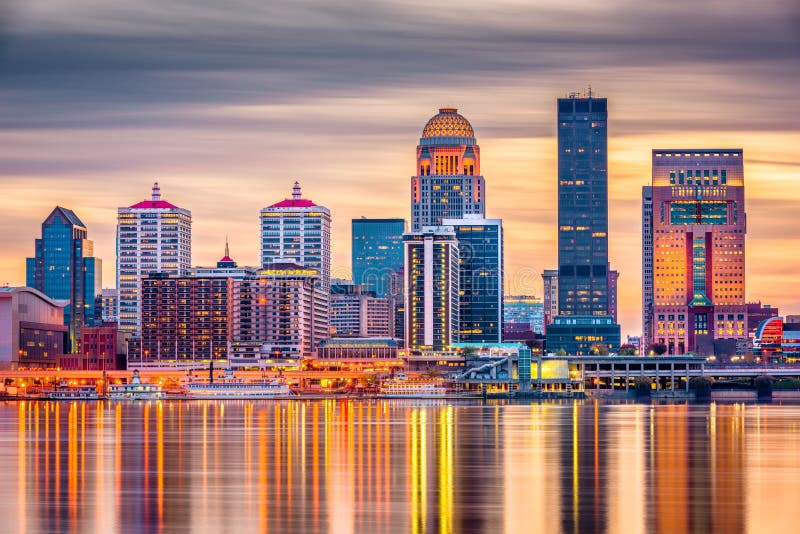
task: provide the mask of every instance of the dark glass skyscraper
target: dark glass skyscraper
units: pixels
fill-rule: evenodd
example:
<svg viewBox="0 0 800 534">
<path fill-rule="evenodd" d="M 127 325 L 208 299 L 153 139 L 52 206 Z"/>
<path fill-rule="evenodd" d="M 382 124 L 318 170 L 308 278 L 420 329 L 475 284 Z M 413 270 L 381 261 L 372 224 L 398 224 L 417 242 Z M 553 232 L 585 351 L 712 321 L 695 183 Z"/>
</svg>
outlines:
<svg viewBox="0 0 800 534">
<path fill-rule="evenodd" d="M 400 297 L 391 294 L 393 274 L 403 269 L 403 234 L 405 230 L 405 220 L 400 218 L 370 219 L 363 218 L 352 220 L 352 258 L 353 284 L 365 286 L 366 290 L 374 292 L 379 298 Z"/>
<path fill-rule="evenodd" d="M 443 219 L 443 226 L 453 226 L 459 247 L 459 325 L 458 340 L 462 343 L 502 343 L 503 307 L 503 242 L 502 221 L 498 219 L 485 219 L 477 215 L 466 215 L 461 219 Z"/>
<path fill-rule="evenodd" d="M 70 345 L 64 351 L 80 352 L 81 331 L 84 324 L 92 324 L 95 314 L 95 299 L 102 291 L 101 276 L 101 261 L 93 256 L 93 242 L 87 239 L 87 228 L 72 210 L 57 206 L 42 224 L 42 238 L 35 241 L 35 257 L 27 258 L 26 268 L 27 285 L 40 291 L 52 299 L 69 301 L 64 313 L 64 323 L 69 327 Z"/>
<path fill-rule="evenodd" d="M 560 315 L 599 316 L 608 314 L 608 185 L 607 162 L 607 99 L 592 97 L 590 92 L 588 97 L 571 96 L 558 99 L 558 246 L 559 268 L 558 283 Z"/>
</svg>

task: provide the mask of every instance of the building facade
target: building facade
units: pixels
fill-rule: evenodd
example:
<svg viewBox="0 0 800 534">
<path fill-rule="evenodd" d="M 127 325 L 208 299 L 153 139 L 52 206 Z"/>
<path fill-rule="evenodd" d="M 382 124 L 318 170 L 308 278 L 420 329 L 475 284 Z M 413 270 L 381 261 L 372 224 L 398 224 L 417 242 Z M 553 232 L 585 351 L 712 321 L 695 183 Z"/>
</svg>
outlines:
<svg viewBox="0 0 800 534">
<path fill-rule="evenodd" d="M 81 331 L 84 325 L 92 325 L 95 321 L 95 310 L 96 300 L 102 289 L 102 275 L 101 260 L 93 256 L 93 242 L 87 239 L 87 228 L 72 210 L 57 206 L 42 223 L 42 237 L 35 240 L 35 257 L 27 258 L 26 267 L 27 286 L 38 290 L 52 299 L 69 302 L 64 309 L 64 320 L 69 329 L 69 335 L 66 351 L 79 353 L 81 349 Z"/>
<path fill-rule="evenodd" d="M 440 226 L 445 218 L 457 219 L 469 214 L 485 215 L 485 184 L 480 172 L 480 153 L 471 124 L 453 108 L 443 108 L 425 124 L 417 151 L 417 174 L 411 178 L 411 203 L 412 209 L 411 232 L 420 232 L 425 227 Z"/>
<path fill-rule="evenodd" d="M 543 271 L 542 275 L 543 283 L 543 326 L 545 332 L 547 325 L 552 323 L 555 317 L 559 315 L 558 310 L 558 269 L 549 269 Z"/>
<path fill-rule="evenodd" d="M 653 343 L 652 318 L 654 301 L 653 286 L 653 223 L 652 219 L 653 207 L 652 186 L 643 186 L 642 191 L 642 304 L 642 339 L 641 343 L 643 347 L 641 353 L 645 354 L 648 346 Z"/>
<path fill-rule="evenodd" d="M 590 92 L 588 97 L 572 96 L 558 99 L 558 271 L 559 315 L 603 316 L 608 314 L 608 185 L 607 158 L 607 99 L 592 97 Z"/>
<path fill-rule="evenodd" d="M 652 150 L 652 273 L 653 311 L 649 319 L 655 343 L 666 346 L 668 354 L 684 354 L 688 352 L 713 355 L 721 343 L 734 343 L 748 338 L 747 313 L 745 302 L 745 244 L 746 224 L 742 149 L 680 149 L 676 150 Z"/>
<path fill-rule="evenodd" d="M 100 323 L 106 323 L 111 322 L 118 323 L 119 317 L 119 311 L 118 290 L 114 288 L 104 288 L 101 293 L 100 304 Z"/>
<path fill-rule="evenodd" d="M 511 331 L 520 332 L 526 330 L 536 334 L 543 334 L 544 323 L 543 314 L 543 301 L 537 297 L 530 295 L 506 295 L 503 300 L 504 316 L 503 314 L 504 327 L 504 331 Z"/>
<path fill-rule="evenodd" d="M 187 276 L 173 276 L 163 273 L 154 273 L 142 280 L 141 343 L 140 352 L 128 354 L 128 367 L 135 368 L 141 365 L 157 365 L 168 366 L 176 363 L 207 362 L 214 360 L 226 360 L 231 336 L 230 311 L 231 280 L 227 278 L 206 278 Z"/>
<path fill-rule="evenodd" d="M 63 355 L 67 344 L 68 328 L 64 323 L 64 310 L 65 302 L 52 299 L 36 289 L 28 287 L 1 287 L 0 292 L 0 368 L 11 369 L 21 367 L 52 368 L 57 367 L 59 357 Z"/>
<path fill-rule="evenodd" d="M 352 220 L 352 267 L 354 284 L 365 286 L 366 290 L 374 293 L 378 298 L 387 298 L 392 296 L 392 276 L 403 268 L 403 235 L 405 231 L 405 220 L 400 218 L 376 219 L 361 218 Z"/>
<path fill-rule="evenodd" d="M 609 315 L 604 316 L 558 316 L 547 329 L 546 348 L 548 353 L 555 353 L 562 351 L 569 355 L 586 355 L 595 354 L 606 350 L 611 354 L 619 349 L 621 341 L 620 328 Z"/>
<path fill-rule="evenodd" d="M 425 227 L 422 232 L 404 235 L 406 289 L 404 311 L 406 348 L 417 351 L 441 351 L 458 341 L 459 319 L 459 250 L 458 241 L 452 227 Z"/>
<path fill-rule="evenodd" d="M 503 228 L 501 219 L 486 219 L 476 215 L 468 215 L 460 219 L 443 219 L 443 225 L 454 229 L 459 248 L 459 317 L 458 340 L 463 343 L 501 343 L 503 331 L 503 289 L 504 271 Z"/>
<path fill-rule="evenodd" d="M 761 362 L 768 363 L 797 363 L 800 359 L 800 322 L 790 322 L 779 316 L 775 316 L 764 320 L 756 326 L 753 348 L 753 356 Z"/>
<path fill-rule="evenodd" d="M 336 337 L 392 337 L 394 333 L 394 301 L 389 298 L 377 298 L 373 292 L 369 291 L 362 285 L 348 284 L 332 285 L 330 308 L 331 312 L 330 325 L 330 335 Z"/>
<path fill-rule="evenodd" d="M 608 304 L 607 315 L 611 316 L 616 324 L 618 322 L 618 286 L 619 272 L 616 270 L 612 270 L 609 265 L 608 274 Z"/>
<path fill-rule="evenodd" d="M 396 339 L 383 337 L 369 337 L 365 338 L 330 338 L 320 343 L 318 351 L 318 360 L 330 362 L 380 362 L 401 363 L 399 359 L 399 346 Z"/>
<path fill-rule="evenodd" d="M 261 210 L 261 269 L 271 269 L 272 263 L 292 263 L 317 271 L 317 276 L 313 278 L 320 288 L 314 291 L 314 297 L 318 302 L 313 307 L 319 315 L 314 319 L 316 325 L 324 331 L 328 331 L 331 258 L 330 239 L 331 217 L 329 209 L 303 198 L 299 182 L 294 182 L 292 197 L 266 207 Z M 315 338 L 317 343 L 327 336 Z"/>
<path fill-rule="evenodd" d="M 141 323 L 141 280 L 154 272 L 166 273 L 171 276 L 185 276 L 191 266 L 191 212 L 161 199 L 160 187 L 157 181 L 153 186 L 151 199 L 142 201 L 128 207 L 118 207 L 117 242 L 117 256 L 116 275 L 117 279 L 120 331 L 139 334 Z"/>
<path fill-rule="evenodd" d="M 232 361 L 238 365 L 258 365 L 265 360 L 294 360 L 313 356 L 318 343 L 329 336 L 327 314 L 322 322 L 321 302 L 325 302 L 325 315 L 327 313 L 328 299 L 319 299 L 315 293 L 322 291 L 318 271 L 291 262 L 275 262 L 265 269 L 258 270 L 253 277 L 232 280 L 232 312 L 231 316 L 232 344 L 230 355 Z"/>
<path fill-rule="evenodd" d="M 127 343 L 124 342 L 124 336 L 119 335 L 117 322 L 108 322 L 97 326 L 85 327 L 82 331 L 82 346 L 83 350 L 81 354 L 64 355 L 59 362 L 59 367 L 63 370 L 95 370 L 99 371 L 125 369 L 126 361 Z"/>
</svg>

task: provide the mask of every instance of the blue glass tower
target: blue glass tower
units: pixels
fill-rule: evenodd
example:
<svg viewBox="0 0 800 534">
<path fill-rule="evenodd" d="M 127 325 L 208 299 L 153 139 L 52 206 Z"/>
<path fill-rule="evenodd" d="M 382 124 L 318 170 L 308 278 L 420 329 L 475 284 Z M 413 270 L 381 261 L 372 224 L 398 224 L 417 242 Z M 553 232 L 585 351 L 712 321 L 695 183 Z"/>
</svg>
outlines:
<svg viewBox="0 0 800 534">
<path fill-rule="evenodd" d="M 370 219 L 369 218 L 352 219 L 352 258 L 353 284 L 365 286 L 366 290 L 374 292 L 378 298 L 400 297 L 400 295 L 392 295 L 392 283 L 393 275 L 403 269 L 404 261 L 403 233 L 405 232 L 405 220 L 400 218 Z"/>
<path fill-rule="evenodd" d="M 461 219 L 444 219 L 441 224 L 453 227 L 459 245 L 459 323 L 458 340 L 463 343 L 502 343 L 503 309 L 503 242 L 502 221 L 498 219 L 485 219 L 477 215 L 466 215 Z"/>
<path fill-rule="evenodd" d="M 35 257 L 27 258 L 26 265 L 27 285 L 40 291 L 52 299 L 69 301 L 64 313 L 65 325 L 69 327 L 69 346 L 65 348 L 65 352 L 80 353 L 81 328 L 86 324 L 92 324 L 95 316 L 95 304 L 97 297 L 102 292 L 101 260 L 93 257 L 93 242 L 87 239 L 87 228 L 72 210 L 57 206 L 42 224 L 42 237 L 35 240 Z"/>
</svg>

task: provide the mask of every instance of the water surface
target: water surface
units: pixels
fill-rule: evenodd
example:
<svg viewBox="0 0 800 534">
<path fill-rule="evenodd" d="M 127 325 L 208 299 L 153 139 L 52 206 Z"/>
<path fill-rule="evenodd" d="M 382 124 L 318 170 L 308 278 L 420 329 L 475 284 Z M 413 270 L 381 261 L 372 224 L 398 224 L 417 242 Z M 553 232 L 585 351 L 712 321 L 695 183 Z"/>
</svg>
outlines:
<svg viewBox="0 0 800 534">
<path fill-rule="evenodd" d="M 797 532 L 798 492 L 800 488 L 800 406 L 728 404 L 689 405 L 607 404 L 591 401 L 516 405 L 397 401 L 326 401 L 179 401 L 115 403 L 111 402 L 11 402 L 0 404 L 0 515 L 3 532 L 237 532 L 403 532 L 426 533 L 471 532 L 647 532 L 676 533 Z"/>
</svg>

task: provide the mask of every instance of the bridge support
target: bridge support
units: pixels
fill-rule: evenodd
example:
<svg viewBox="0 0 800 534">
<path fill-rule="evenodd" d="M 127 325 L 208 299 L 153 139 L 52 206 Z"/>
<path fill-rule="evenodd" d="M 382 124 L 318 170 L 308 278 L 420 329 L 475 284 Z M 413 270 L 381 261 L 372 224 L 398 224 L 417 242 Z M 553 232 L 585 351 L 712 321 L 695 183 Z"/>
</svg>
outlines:
<svg viewBox="0 0 800 534">
<path fill-rule="evenodd" d="M 611 364 L 611 389 L 612 393 L 614 391 L 615 381 L 615 367 L 613 361 Z"/>
<path fill-rule="evenodd" d="M 669 387 L 671 392 L 675 392 L 675 385 L 674 380 L 675 382 L 674 371 L 674 364 L 670 364 L 669 375 Z"/>
<path fill-rule="evenodd" d="M 626 392 L 629 391 L 629 381 L 630 383 L 629 376 L 630 374 L 629 363 L 625 363 L 625 388 Z"/>
<path fill-rule="evenodd" d="M 686 373 L 686 379 L 685 390 L 688 394 L 689 391 L 690 369 L 688 362 L 685 367 Z"/>
</svg>

